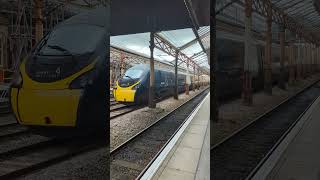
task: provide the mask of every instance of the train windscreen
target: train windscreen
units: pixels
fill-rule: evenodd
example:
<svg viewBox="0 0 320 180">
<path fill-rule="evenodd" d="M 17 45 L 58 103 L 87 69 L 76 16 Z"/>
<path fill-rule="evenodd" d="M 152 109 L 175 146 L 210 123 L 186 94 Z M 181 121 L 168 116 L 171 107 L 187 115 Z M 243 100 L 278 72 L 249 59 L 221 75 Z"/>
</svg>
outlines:
<svg viewBox="0 0 320 180">
<path fill-rule="evenodd" d="M 127 87 L 130 86 L 139 81 L 142 76 L 144 72 L 142 69 L 128 69 L 123 76 L 119 81 L 119 86 L 123 87 Z"/>
<path fill-rule="evenodd" d="M 26 63 L 26 71 L 30 78 L 38 82 L 53 82 L 65 78 L 78 71 L 89 64 L 94 60 L 93 55 L 97 49 L 101 49 L 101 44 L 105 35 L 105 31 L 103 28 L 92 25 L 81 24 L 77 25 L 66 25 L 58 27 L 44 37 L 38 45 L 33 54 L 28 59 Z"/>
<path fill-rule="evenodd" d="M 59 27 L 54 30 L 44 38 L 42 42 L 39 44 L 37 54 L 40 55 L 75 55 L 86 54 L 94 52 L 105 33 L 104 29 L 100 27 L 91 25 L 80 24 L 78 25 L 67 25 Z"/>
</svg>

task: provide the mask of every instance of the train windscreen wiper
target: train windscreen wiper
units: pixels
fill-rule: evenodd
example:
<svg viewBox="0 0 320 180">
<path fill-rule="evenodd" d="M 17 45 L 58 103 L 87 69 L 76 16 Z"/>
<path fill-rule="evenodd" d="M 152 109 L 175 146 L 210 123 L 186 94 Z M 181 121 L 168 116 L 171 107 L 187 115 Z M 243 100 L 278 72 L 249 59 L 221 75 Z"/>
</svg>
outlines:
<svg viewBox="0 0 320 180">
<path fill-rule="evenodd" d="M 127 75 L 123 76 L 126 77 L 130 78 L 133 82 L 135 80 L 131 77 Z"/>
<path fill-rule="evenodd" d="M 70 55 L 72 55 L 72 53 L 68 50 L 60 46 L 56 45 L 48 45 L 49 48 L 54 49 L 68 53 Z"/>
<path fill-rule="evenodd" d="M 50 36 L 50 35 L 51 34 L 47 35 L 41 43 L 36 50 L 36 55 L 40 55 L 40 52 L 42 48 L 46 45 Z"/>
</svg>

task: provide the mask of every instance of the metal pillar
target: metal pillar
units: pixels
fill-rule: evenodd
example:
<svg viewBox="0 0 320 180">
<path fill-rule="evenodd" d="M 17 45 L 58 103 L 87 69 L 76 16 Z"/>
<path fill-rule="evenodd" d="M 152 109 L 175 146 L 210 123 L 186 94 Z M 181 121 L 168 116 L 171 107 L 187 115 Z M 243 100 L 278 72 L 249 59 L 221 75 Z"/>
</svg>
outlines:
<svg viewBox="0 0 320 180">
<path fill-rule="evenodd" d="M 187 60 L 187 71 L 186 82 L 185 91 L 186 89 L 185 94 L 188 95 L 189 95 L 189 87 L 190 83 L 189 68 L 189 60 Z"/>
<path fill-rule="evenodd" d="M 247 105 L 252 105 L 252 88 L 251 84 L 252 80 L 251 75 L 250 69 L 251 71 L 250 65 L 251 65 L 250 61 L 252 61 L 250 54 L 252 50 L 250 49 L 251 45 L 251 36 L 252 16 L 252 0 L 246 0 L 245 3 L 245 50 L 244 68 L 243 75 L 243 89 L 242 93 L 243 103 Z"/>
<path fill-rule="evenodd" d="M 317 50 L 317 46 L 315 43 L 314 54 L 314 58 L 315 56 L 314 61 L 314 73 L 318 72 L 317 71 L 317 58 L 318 54 Z"/>
<path fill-rule="evenodd" d="M 120 62 L 119 66 L 120 70 L 120 78 L 123 74 L 124 75 L 125 62 L 124 64 L 125 57 L 123 53 L 124 52 L 120 52 Z"/>
<path fill-rule="evenodd" d="M 272 95 L 272 72 L 271 66 L 272 56 L 271 51 L 272 35 L 271 31 L 272 21 L 272 15 L 271 2 L 268 0 L 267 3 L 267 19 L 266 24 L 267 22 L 266 40 L 265 54 L 264 73 L 264 89 L 266 94 Z"/>
<path fill-rule="evenodd" d="M 288 83 L 289 85 L 293 85 L 294 79 L 294 56 L 293 51 L 294 53 L 294 48 L 292 44 L 290 44 L 289 47 L 289 58 L 288 62 L 289 68 L 289 74 Z"/>
<path fill-rule="evenodd" d="M 318 73 L 320 69 L 319 65 L 320 67 L 320 62 L 319 64 L 320 58 L 320 50 L 319 46 L 317 46 L 316 51 L 317 51 L 316 62 L 316 68 Z"/>
<path fill-rule="evenodd" d="M 198 84 L 197 87 L 199 91 L 200 89 L 200 75 L 199 66 L 197 70 L 198 76 Z"/>
<path fill-rule="evenodd" d="M 196 84 L 195 71 L 195 64 L 193 64 L 193 81 L 194 79 L 193 86 L 193 90 L 194 92 L 196 88 Z"/>
<path fill-rule="evenodd" d="M 300 59 L 301 67 L 300 68 L 301 74 L 300 78 L 304 78 L 304 44 L 302 43 L 300 43 L 300 47 L 301 61 Z"/>
<path fill-rule="evenodd" d="M 312 71 L 313 57 L 313 44 L 310 44 L 309 54 L 310 52 L 309 56 L 310 54 L 310 58 L 309 65 L 310 75 L 312 75 Z"/>
<path fill-rule="evenodd" d="M 311 52 L 311 44 L 308 44 L 308 75 L 311 75 L 311 63 L 312 59 Z"/>
<path fill-rule="evenodd" d="M 179 54 L 178 50 L 176 50 L 175 55 L 175 79 L 174 94 L 174 99 L 178 100 L 178 52 Z"/>
<path fill-rule="evenodd" d="M 318 45 L 317 52 L 317 68 L 319 72 L 320 70 L 320 48 Z"/>
<path fill-rule="evenodd" d="M 155 86 L 154 88 L 155 81 L 154 64 L 154 56 L 153 56 L 155 44 L 154 43 L 154 32 L 151 32 L 150 35 L 150 47 L 149 45 L 150 51 L 150 70 L 149 87 L 149 108 L 155 108 L 156 106 L 156 104 L 154 100 L 154 94 Z"/>
<path fill-rule="evenodd" d="M 111 81 L 111 82 L 114 87 L 115 83 L 116 71 L 116 68 L 114 64 L 112 67 Z"/>
<path fill-rule="evenodd" d="M 210 55 L 210 63 L 212 70 L 210 74 L 210 84 L 212 92 L 210 96 L 211 109 L 210 118 L 213 122 L 218 122 L 218 118 L 219 110 L 218 106 L 216 89 L 217 89 L 215 76 L 216 68 L 216 47 L 215 49 L 216 41 L 216 15 L 215 10 L 216 2 L 215 0 L 211 0 L 211 10 L 210 15 L 211 13 L 210 20 L 210 31 L 212 35 L 210 37 L 211 46 Z M 212 142 L 214 133 L 213 132 L 213 124 L 214 123 L 210 122 L 210 142 Z"/>
<path fill-rule="evenodd" d="M 293 45 L 293 78 L 294 82 L 296 82 L 296 78 L 297 68 L 297 46 L 295 45 Z"/>
<path fill-rule="evenodd" d="M 301 44 L 301 38 L 299 37 L 298 36 L 299 40 L 298 49 L 297 54 L 298 52 L 297 57 L 297 74 L 296 79 L 299 80 L 301 79 L 302 71 L 301 73 L 301 69 L 302 63 L 301 65 L 302 59 Z"/>
<path fill-rule="evenodd" d="M 312 67 L 311 65 L 312 69 L 312 74 L 314 74 L 315 70 L 315 46 L 313 43 L 312 48 Z"/>
<path fill-rule="evenodd" d="M 42 39 L 43 35 L 43 17 L 42 13 L 43 5 L 43 0 L 34 0 L 35 4 L 35 13 L 36 17 L 35 28 L 35 39 L 36 43 L 40 41 Z"/>
<path fill-rule="evenodd" d="M 304 79 L 306 78 L 307 74 L 306 64 L 307 60 L 306 43 L 304 43 L 302 49 L 303 56 L 302 63 L 302 75 Z"/>
<path fill-rule="evenodd" d="M 285 84 L 285 70 L 284 66 L 285 56 L 285 29 L 284 24 L 281 24 L 279 28 L 279 32 L 280 46 L 280 68 L 279 85 L 278 83 L 279 88 L 284 89 L 286 89 Z"/>
</svg>

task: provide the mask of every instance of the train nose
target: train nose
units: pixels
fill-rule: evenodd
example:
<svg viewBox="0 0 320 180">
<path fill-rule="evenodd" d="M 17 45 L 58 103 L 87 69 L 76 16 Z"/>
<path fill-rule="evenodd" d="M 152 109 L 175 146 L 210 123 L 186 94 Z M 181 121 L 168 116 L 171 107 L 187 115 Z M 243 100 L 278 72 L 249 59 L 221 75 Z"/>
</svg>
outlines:
<svg viewBox="0 0 320 180">
<path fill-rule="evenodd" d="M 134 102 L 135 92 L 137 91 L 133 90 L 124 88 L 117 88 L 119 89 L 115 90 L 116 94 L 115 92 L 115 100 L 119 102 Z"/>
</svg>

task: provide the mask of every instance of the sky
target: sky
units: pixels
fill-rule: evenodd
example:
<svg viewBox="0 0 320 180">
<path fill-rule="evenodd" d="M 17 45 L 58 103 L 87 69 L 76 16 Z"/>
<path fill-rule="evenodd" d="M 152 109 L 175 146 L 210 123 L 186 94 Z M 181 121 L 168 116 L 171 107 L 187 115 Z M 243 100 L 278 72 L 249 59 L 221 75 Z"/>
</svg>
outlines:
<svg viewBox="0 0 320 180">
<path fill-rule="evenodd" d="M 111 46 L 117 47 L 123 49 L 128 50 L 142 54 L 143 54 L 147 57 L 150 57 L 150 51 L 149 47 L 150 33 L 140 33 L 136 34 L 125 35 L 115 36 L 111 36 L 110 41 Z M 191 28 L 186 29 L 175 30 L 169 31 L 164 31 L 157 33 L 163 37 L 176 47 L 180 47 L 196 38 Z M 171 56 L 164 52 L 155 48 L 154 51 L 154 55 L 155 59 L 163 62 L 167 61 L 168 62 L 173 61 L 176 57 Z M 191 46 L 181 51 L 189 57 L 201 51 L 202 51 L 201 47 L 198 42 Z M 182 67 L 186 67 L 184 63 L 183 63 Z M 205 66 L 209 69 L 209 64 Z M 204 65 L 208 63 L 204 63 L 200 65 Z"/>
</svg>

